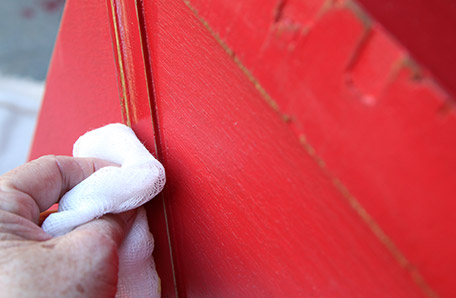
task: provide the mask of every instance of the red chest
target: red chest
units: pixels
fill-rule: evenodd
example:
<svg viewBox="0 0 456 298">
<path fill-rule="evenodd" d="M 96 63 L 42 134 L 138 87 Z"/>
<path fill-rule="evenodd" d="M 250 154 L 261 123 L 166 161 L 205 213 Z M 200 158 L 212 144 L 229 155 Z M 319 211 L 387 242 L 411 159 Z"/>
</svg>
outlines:
<svg viewBox="0 0 456 298">
<path fill-rule="evenodd" d="M 405 49 L 355 3 L 343 1 L 183 1 L 177 0 L 131 1 L 105 0 L 76 1 L 68 0 L 49 73 L 46 92 L 31 158 L 46 154 L 71 154 L 71 144 L 85 131 L 112 122 L 129 123 L 144 143 L 165 165 L 168 180 L 165 191 L 148 206 L 150 224 L 156 239 L 155 258 L 162 281 L 163 296 L 257 297 L 334 296 L 418 296 L 436 293 L 446 297 L 456 294 L 454 273 L 456 243 L 454 218 L 456 187 L 456 115 L 453 98 L 454 82 L 448 71 L 453 62 L 446 48 L 436 47 L 433 55 L 412 36 L 412 30 L 396 33 L 398 37 L 430 72 L 422 70 Z M 399 26 L 371 1 L 362 1 L 394 34 Z M 456 15 L 455 6 L 442 1 L 437 13 Z M 449 49 L 456 44 L 454 35 L 449 37 Z M 419 13 L 423 3 L 410 13 Z"/>
</svg>

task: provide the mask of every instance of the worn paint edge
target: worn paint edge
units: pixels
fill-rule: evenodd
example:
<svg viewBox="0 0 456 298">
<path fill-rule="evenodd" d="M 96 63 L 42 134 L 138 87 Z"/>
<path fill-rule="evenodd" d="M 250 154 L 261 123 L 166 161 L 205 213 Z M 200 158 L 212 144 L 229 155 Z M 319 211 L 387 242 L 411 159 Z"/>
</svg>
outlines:
<svg viewBox="0 0 456 298">
<path fill-rule="evenodd" d="M 358 200 L 353 196 L 345 185 L 335 176 L 327 168 L 323 159 L 316 154 L 315 150 L 307 140 L 305 135 L 301 134 L 298 139 L 307 152 L 318 165 L 322 171 L 331 181 L 334 186 L 342 195 L 348 203 L 368 226 L 374 234 L 393 256 L 393 257 L 399 264 L 403 268 L 411 275 L 412 279 L 428 297 L 437 297 L 437 295 L 426 282 L 417 269 L 413 266 L 399 249 L 364 208 Z"/>
<path fill-rule="evenodd" d="M 118 66 L 119 72 L 118 78 L 120 82 L 121 96 L 120 102 L 122 110 L 122 116 L 127 125 L 131 128 L 131 122 L 128 104 L 127 99 L 127 91 L 125 74 L 122 57 L 122 52 L 120 44 L 120 38 L 118 30 L 118 24 L 114 2 L 114 0 L 109 0 L 108 13 L 110 10 L 113 24 L 113 30 L 115 42 L 115 47 L 113 44 L 114 51 L 117 61 L 116 60 Z"/>
<path fill-rule="evenodd" d="M 389 237 L 385 233 L 375 221 L 367 212 L 353 195 L 349 191 L 347 187 L 336 177 L 330 173 L 323 159 L 316 155 L 315 150 L 307 141 L 304 135 L 299 135 L 299 142 L 302 144 L 306 151 L 330 179 L 334 186 L 342 195 L 346 199 L 350 206 L 362 220 L 367 225 L 377 238 L 393 256 L 401 267 L 405 269 L 410 275 L 412 279 L 427 296 L 432 297 L 438 297 L 432 289 L 427 283 L 418 271 L 408 260 Z M 288 116 L 281 112 L 277 103 L 267 92 L 264 88 L 243 63 L 239 59 L 234 52 L 210 26 L 206 20 L 200 15 L 197 9 L 193 7 L 189 0 L 182 0 L 192 13 L 197 20 L 208 30 L 210 34 L 231 58 L 247 77 L 273 110 L 284 120 Z"/>
<path fill-rule="evenodd" d="M 357 63 L 360 56 L 368 43 L 371 36 L 372 28 L 372 21 L 364 11 L 356 3 L 352 1 L 348 1 L 344 7 L 350 10 L 362 24 L 363 28 L 361 35 L 357 43 L 356 44 L 355 48 L 351 54 L 347 63 L 345 72 L 350 72 L 354 67 Z"/>
<path fill-rule="evenodd" d="M 272 98 L 259 83 L 256 79 L 247 68 L 242 63 L 231 48 L 228 47 L 228 46 L 220 37 L 199 14 L 197 10 L 191 5 L 190 1 L 186 0 L 182 0 L 185 4 L 191 11 L 193 14 L 203 25 L 210 33 L 212 37 L 216 39 L 217 42 L 231 58 L 235 61 L 236 65 L 240 68 L 254 86 L 266 101 L 275 111 L 280 113 L 278 105 Z"/>
</svg>

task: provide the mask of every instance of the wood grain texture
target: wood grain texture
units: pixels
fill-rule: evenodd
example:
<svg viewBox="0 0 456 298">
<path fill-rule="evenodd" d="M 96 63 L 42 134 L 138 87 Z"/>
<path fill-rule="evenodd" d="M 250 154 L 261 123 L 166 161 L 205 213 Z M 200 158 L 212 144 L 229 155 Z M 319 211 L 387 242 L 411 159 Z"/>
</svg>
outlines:
<svg viewBox="0 0 456 298">
<path fill-rule="evenodd" d="M 271 103 L 264 100 L 264 91 L 254 84 L 233 58 L 195 14 L 183 1 L 144 1 L 145 23 L 156 96 L 155 101 L 164 161 L 168 175 L 168 186 L 165 194 L 170 226 L 178 291 L 185 296 L 235 297 L 321 295 L 380 296 L 386 293 L 392 296 L 422 295 L 422 290 L 373 233 L 371 229 L 347 203 L 347 199 L 315 160 L 283 116 Z M 277 70 L 276 80 L 302 81 L 302 76 Z M 248 36 L 236 36 L 237 42 L 246 42 Z M 295 87 L 288 90 L 296 97 Z M 264 6 L 256 4 L 257 9 L 262 10 Z M 249 12 L 245 7 L 238 11 Z"/>
<path fill-rule="evenodd" d="M 45 93 L 31 151 L 30 158 L 33 159 L 45 154 L 61 154 L 72 155 L 72 145 L 77 138 L 87 131 L 109 123 L 122 121 L 117 82 L 117 72 L 112 54 L 113 50 L 111 41 L 109 20 L 105 3 L 98 1 L 85 1 L 68 1 L 65 10 L 48 73 Z M 84 9 L 87 13 L 80 13 L 80 9 Z M 101 18 L 104 22 L 98 22 Z"/>
<path fill-rule="evenodd" d="M 455 191 L 456 167 L 455 151 L 456 113 L 451 97 L 425 72 L 410 58 L 406 50 L 398 45 L 379 25 L 372 20 L 355 4 L 349 1 L 263 1 L 261 5 L 250 2 L 210 1 L 193 0 L 188 3 L 202 22 L 233 58 L 234 62 L 257 83 L 266 95 L 265 100 L 287 121 L 289 126 L 317 158 L 316 160 L 344 185 L 350 197 L 360 203 L 352 206 L 364 206 L 357 214 L 365 218 L 365 210 L 383 231 L 379 236 L 401 265 L 429 292 L 428 284 L 440 294 L 450 296 L 455 294 L 453 268 L 455 263 L 456 235 L 452 218 Z M 375 225 L 372 230 L 377 234 Z"/>
<path fill-rule="evenodd" d="M 155 257 L 162 280 L 164 297 L 187 296 L 243 297 L 286 296 L 416 296 L 440 294 L 451 297 L 454 292 L 452 269 L 455 259 L 452 254 L 456 247 L 452 218 L 454 187 L 456 113 L 448 95 L 409 58 L 408 54 L 357 6 L 347 1 L 183 1 L 179 0 L 129 1 L 84 1 L 68 0 L 49 74 L 47 88 L 31 157 L 47 154 L 70 154 L 74 140 L 87 130 L 111 122 L 128 121 L 149 150 L 156 153 L 165 164 L 168 182 L 164 192 L 165 214 L 162 201 L 154 200 L 148 209 L 150 224 L 156 238 Z M 170 247 L 166 231 L 166 215 L 169 223 Z M 174 264 L 177 292 L 174 286 L 172 260 Z"/>
</svg>

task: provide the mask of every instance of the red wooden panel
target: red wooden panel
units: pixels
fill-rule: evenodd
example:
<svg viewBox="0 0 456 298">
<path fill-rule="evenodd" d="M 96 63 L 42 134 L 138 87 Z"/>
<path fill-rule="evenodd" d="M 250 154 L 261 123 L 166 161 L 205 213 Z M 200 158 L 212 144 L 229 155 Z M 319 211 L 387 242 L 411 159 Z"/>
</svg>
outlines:
<svg viewBox="0 0 456 298">
<path fill-rule="evenodd" d="M 155 89 L 155 101 L 165 166 L 168 174 L 168 187 L 165 194 L 170 226 L 178 291 L 189 296 L 231 296 L 238 297 L 316 295 L 346 295 L 375 296 L 387 293 L 392 296 L 420 295 L 422 291 L 407 270 L 403 270 L 391 253 L 372 232 L 371 228 L 379 229 L 372 222 L 370 228 L 349 205 L 354 201 L 339 190 L 343 187 L 328 172 L 323 170 L 284 119 L 264 98 L 264 90 L 252 83 L 251 79 L 208 29 L 191 8 L 182 1 L 144 1 L 144 9 L 150 58 Z M 277 69 L 276 79 L 282 76 L 296 84 L 302 76 Z M 241 7 L 235 17 L 248 19 L 248 10 Z M 245 35 L 235 37 L 238 42 L 254 46 Z M 224 14 L 226 22 L 235 19 Z M 263 10 L 265 6 L 256 4 L 257 10 Z M 251 18 L 254 23 L 262 18 Z M 292 87 L 289 92 L 296 95 Z"/>
<path fill-rule="evenodd" d="M 83 133 L 104 124 L 121 121 L 121 114 L 116 76 L 115 60 L 112 55 L 112 46 L 107 11 L 105 7 L 94 1 L 82 1 L 78 4 L 73 1 L 68 1 L 64 13 L 48 74 L 44 98 L 36 130 L 34 142 L 32 146 L 30 158 L 34 159 L 44 154 L 72 154 L 72 143 Z M 88 13 L 80 13 L 80 9 L 85 9 Z M 107 20 L 99 23 L 99 19 Z"/>
<path fill-rule="evenodd" d="M 456 113 L 450 97 L 408 57 L 407 53 L 377 24 L 351 1 L 263 1 L 259 3 L 245 2 L 193 0 L 187 3 L 236 63 L 264 95 L 265 100 L 289 123 L 289 127 L 303 140 L 303 144 L 330 175 L 339 179 L 345 186 L 340 189 L 351 197 L 356 210 L 361 204 L 385 232 L 374 231 L 396 257 L 400 264 L 422 285 L 427 283 L 440 294 L 451 296 L 456 293 L 454 274 L 450 274 L 455 263 L 456 235 L 452 221 L 456 160 L 453 153 L 456 148 Z M 372 218 L 363 211 L 357 212 L 369 224 Z M 425 282 L 418 276 L 422 273 Z"/>
</svg>

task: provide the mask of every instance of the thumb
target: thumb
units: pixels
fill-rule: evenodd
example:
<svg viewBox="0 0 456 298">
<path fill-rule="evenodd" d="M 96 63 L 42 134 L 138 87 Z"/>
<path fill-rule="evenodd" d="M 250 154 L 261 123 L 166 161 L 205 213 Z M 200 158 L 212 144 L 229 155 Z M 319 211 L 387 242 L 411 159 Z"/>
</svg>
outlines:
<svg viewBox="0 0 456 298">
<path fill-rule="evenodd" d="M 109 214 L 85 224 L 62 236 L 56 237 L 45 242 L 38 242 L 38 249 L 34 249 L 35 255 L 37 251 L 41 254 L 38 260 L 33 260 L 43 265 L 34 267 L 40 270 L 33 277 L 39 276 L 43 272 L 51 272 L 40 277 L 48 281 L 46 291 L 53 295 L 43 295 L 43 297 L 112 297 L 116 294 L 119 262 L 118 249 L 131 227 L 136 217 L 136 209 L 120 214 Z"/>
</svg>

